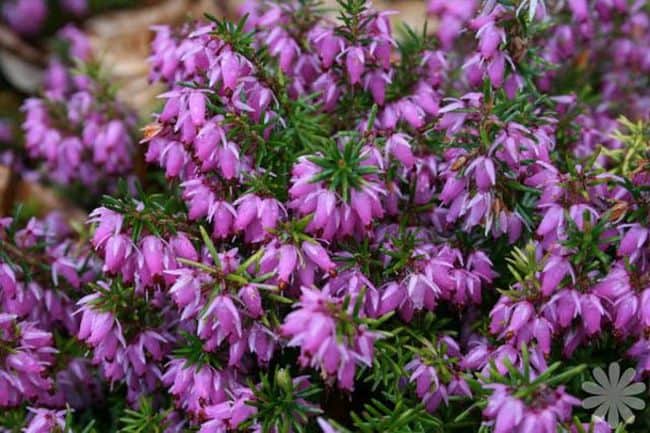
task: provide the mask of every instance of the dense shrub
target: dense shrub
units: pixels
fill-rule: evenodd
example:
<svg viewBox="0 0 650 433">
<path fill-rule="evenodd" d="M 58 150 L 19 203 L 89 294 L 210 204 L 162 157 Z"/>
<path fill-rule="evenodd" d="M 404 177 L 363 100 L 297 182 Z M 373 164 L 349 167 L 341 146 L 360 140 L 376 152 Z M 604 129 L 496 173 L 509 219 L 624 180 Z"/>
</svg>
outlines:
<svg viewBox="0 0 650 433">
<path fill-rule="evenodd" d="M 26 101 L 26 146 L 54 182 L 86 185 L 92 199 L 99 191 L 110 192 L 90 214 L 88 226 L 69 225 L 58 215 L 26 221 L 20 213 L 0 224 L 0 406 L 6 409 L 0 418 L 7 431 L 48 432 L 88 431 L 161 432 L 377 432 L 472 431 L 501 433 L 641 431 L 650 424 L 647 410 L 614 426 L 581 407 L 590 370 L 616 361 L 635 368 L 635 381 L 644 381 L 650 371 L 650 159 L 648 141 L 650 130 L 650 17 L 647 2 L 618 0 L 527 1 L 429 0 L 430 29 L 393 31 L 388 12 L 379 12 L 361 0 L 340 0 L 336 18 L 307 1 L 247 2 L 237 23 L 210 18 L 176 27 L 156 26 L 151 55 L 151 80 L 165 84 L 160 109 L 143 129 L 142 152 L 150 169 L 135 182 L 136 120 L 105 85 L 85 53 L 83 36 L 69 29 L 66 35 L 79 66 L 72 76 L 61 58 L 51 64 L 49 87 L 41 98 Z"/>
</svg>

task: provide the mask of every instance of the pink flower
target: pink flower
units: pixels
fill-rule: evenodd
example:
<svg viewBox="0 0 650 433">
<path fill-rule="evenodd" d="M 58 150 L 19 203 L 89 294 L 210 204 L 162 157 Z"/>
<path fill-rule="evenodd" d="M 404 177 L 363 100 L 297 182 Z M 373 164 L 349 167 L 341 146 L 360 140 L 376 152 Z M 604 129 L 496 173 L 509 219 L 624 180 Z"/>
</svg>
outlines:
<svg viewBox="0 0 650 433">
<path fill-rule="evenodd" d="M 252 317 L 257 318 L 261 316 L 264 312 L 262 305 L 262 299 L 258 289 L 254 286 L 250 285 L 246 285 L 239 291 L 239 296 L 246 308 L 246 309 Z"/>
<path fill-rule="evenodd" d="M 637 224 L 629 228 L 625 233 L 622 238 L 619 246 L 618 253 L 621 256 L 629 256 L 631 260 L 635 260 L 640 253 L 640 250 L 648 238 L 648 230 Z"/>
<path fill-rule="evenodd" d="M 291 276 L 296 268 L 298 260 L 298 252 L 296 247 L 292 245 L 282 245 L 279 250 L 279 258 L 277 268 L 278 279 L 281 286 L 289 282 Z"/>
<path fill-rule="evenodd" d="M 542 280 L 541 290 L 543 294 L 548 296 L 560 287 L 560 283 L 567 274 L 572 274 L 571 266 L 565 257 L 558 256 L 552 256 L 546 263 L 542 271 L 541 281 Z"/>
<path fill-rule="evenodd" d="M 350 311 L 342 310 L 342 301 L 329 295 L 324 291 L 303 287 L 301 297 L 296 309 L 287 315 L 281 329 L 281 333 L 290 339 L 288 345 L 301 347 L 300 363 L 305 366 L 319 367 L 325 375 L 337 377 L 339 386 L 352 391 L 354 384 L 355 363 L 370 365 L 372 361 L 374 341 L 378 338 L 377 334 L 367 330 L 364 326 L 354 327 L 354 335 L 337 338 L 337 320 L 345 320 L 342 315 L 349 316 Z M 334 315 L 337 310 L 340 314 Z"/>
<path fill-rule="evenodd" d="M 121 234 L 116 234 L 107 239 L 105 249 L 105 254 L 104 258 L 105 262 L 104 266 L 107 271 L 115 273 L 119 271 L 131 253 L 132 249 L 131 242 L 127 236 Z"/>
<path fill-rule="evenodd" d="M 346 57 L 346 68 L 349 79 L 351 84 L 355 84 L 360 83 L 362 74 L 363 74 L 365 67 L 365 57 L 363 49 L 359 47 L 352 47 L 347 50 Z"/>
<path fill-rule="evenodd" d="M 66 419 L 65 421 L 66 410 L 61 410 L 57 411 L 53 410 L 39 408 L 35 409 L 30 407 L 29 411 L 33 413 L 33 416 L 27 427 L 24 430 L 25 433 L 49 433 L 55 431 L 67 432 L 66 428 Z"/>
<path fill-rule="evenodd" d="M 46 2 L 43 0 L 12 0 L 2 5 L 2 14 L 9 24 L 13 28 L 18 32 L 23 34 L 30 35 L 37 33 L 43 24 L 47 16 L 48 11 Z"/>
<path fill-rule="evenodd" d="M 499 45 L 505 41 L 505 31 L 497 26 L 492 22 L 489 22 L 476 33 L 479 40 L 479 50 L 482 56 L 486 58 L 492 58 L 497 52 Z"/>
<path fill-rule="evenodd" d="M 142 256 L 147 267 L 148 271 L 151 276 L 161 275 L 163 271 L 164 248 L 161 240 L 154 236 L 147 236 L 142 239 L 141 244 Z"/>
<path fill-rule="evenodd" d="M 496 173 L 493 161 L 489 158 L 483 157 L 478 157 L 467 167 L 467 172 L 473 172 L 475 177 L 476 183 L 480 191 L 488 191 L 496 182 Z"/>
<path fill-rule="evenodd" d="M 335 273 L 336 267 L 336 263 L 332 262 L 327 252 L 320 244 L 313 242 L 304 241 L 302 244 L 302 250 L 309 259 L 310 260 L 324 271 L 331 274 Z"/>
<path fill-rule="evenodd" d="M 588 335 L 592 335 L 601 330 L 602 318 L 606 315 L 605 310 L 601 303 L 600 299 L 596 296 L 591 294 L 586 294 L 581 297 L 580 302 L 581 315 L 584 321 L 584 325 Z"/>
<path fill-rule="evenodd" d="M 412 152 L 410 142 L 409 144 L 410 137 L 401 133 L 391 135 L 386 142 L 386 149 L 398 160 L 403 163 L 406 168 L 411 168 L 415 162 L 415 159 Z"/>
<path fill-rule="evenodd" d="M 191 119 L 194 125 L 200 126 L 204 124 L 206 115 L 206 97 L 204 93 L 198 91 L 194 91 L 190 93 L 188 101 L 189 111 Z"/>
<path fill-rule="evenodd" d="M 343 40 L 339 37 L 334 35 L 334 33 L 330 30 L 324 30 L 317 36 L 315 38 L 316 47 L 322 60 L 323 68 L 329 69 L 332 65 L 335 59 L 341 50 L 343 45 Z"/>
<path fill-rule="evenodd" d="M 576 20 L 582 21 L 588 18 L 588 6 L 586 0 L 568 0 L 568 4 Z"/>
<path fill-rule="evenodd" d="M 13 298 L 16 292 L 16 277 L 14 272 L 12 268 L 6 263 L 2 263 L 0 266 L 0 287 L 3 291 L 2 296 L 6 298 Z"/>
<path fill-rule="evenodd" d="M 552 233 L 556 235 L 560 232 L 563 227 L 564 221 L 564 209 L 556 205 L 548 207 L 546 211 L 542 220 L 537 229 L 537 234 L 544 236 Z"/>
<path fill-rule="evenodd" d="M 200 318 L 198 324 L 197 332 L 200 337 L 206 340 L 210 340 L 210 345 L 217 347 L 226 337 L 232 343 L 244 336 L 241 317 L 240 313 L 230 296 L 224 295 L 219 295 L 208 305 L 206 311 Z"/>
</svg>

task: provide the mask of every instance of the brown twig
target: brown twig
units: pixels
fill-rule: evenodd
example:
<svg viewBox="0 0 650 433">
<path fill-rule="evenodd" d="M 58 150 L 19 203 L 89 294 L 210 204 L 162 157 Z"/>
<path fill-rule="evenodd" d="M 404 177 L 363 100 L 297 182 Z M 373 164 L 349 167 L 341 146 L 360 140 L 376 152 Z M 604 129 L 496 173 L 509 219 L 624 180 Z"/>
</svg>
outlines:
<svg viewBox="0 0 650 433">
<path fill-rule="evenodd" d="M 0 216 L 8 215 L 11 211 L 13 206 L 15 196 L 17 177 L 14 171 L 9 167 L 4 165 L 0 165 Z"/>
<path fill-rule="evenodd" d="M 42 66 L 45 66 L 47 57 L 39 50 L 21 39 L 18 35 L 5 25 L 0 24 L 0 47 L 16 55 L 22 59 L 34 64 Z"/>
</svg>

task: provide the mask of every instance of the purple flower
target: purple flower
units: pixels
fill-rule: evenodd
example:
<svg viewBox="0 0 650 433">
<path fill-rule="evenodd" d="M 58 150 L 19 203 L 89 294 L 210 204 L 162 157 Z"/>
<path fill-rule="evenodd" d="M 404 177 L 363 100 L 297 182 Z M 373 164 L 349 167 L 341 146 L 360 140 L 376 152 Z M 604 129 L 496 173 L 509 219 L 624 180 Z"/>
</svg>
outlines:
<svg viewBox="0 0 650 433">
<path fill-rule="evenodd" d="M 256 414 L 256 410 L 251 403 L 254 399 L 253 392 L 247 388 L 238 388 L 233 391 L 232 400 L 227 401 L 214 405 L 205 408 L 205 414 L 208 420 L 201 425 L 200 433 L 218 433 L 225 432 L 232 428 L 236 428 L 242 423 Z"/>
<path fill-rule="evenodd" d="M 399 133 L 391 136 L 386 142 L 386 149 L 407 168 L 411 168 L 415 162 L 415 159 L 413 155 L 409 141 L 410 137 Z"/>
<path fill-rule="evenodd" d="M 2 14 L 12 28 L 18 32 L 27 35 L 32 35 L 38 32 L 41 28 L 47 16 L 48 10 L 45 0 L 10 0 L 2 5 Z"/>
<path fill-rule="evenodd" d="M 41 162 L 46 169 L 48 178 L 54 182 L 66 185 L 77 182 L 96 191 L 114 189 L 114 185 L 109 181 L 132 173 L 135 149 L 134 130 L 136 121 L 135 114 L 112 95 L 107 93 L 104 85 L 99 78 L 81 74 L 73 76 L 70 65 L 66 65 L 62 59 L 53 58 L 46 74 L 46 88 L 43 97 L 27 99 L 21 108 L 25 113 L 24 129 L 26 140 L 26 147 L 30 158 Z M 74 27 L 68 26 L 59 32 L 60 38 L 69 43 L 70 58 L 80 61 L 88 61 L 90 57 L 90 44 L 86 36 Z"/>
<path fill-rule="evenodd" d="M 12 267 L 5 263 L 1 263 L 0 266 L 0 287 L 3 291 L 2 296 L 5 298 L 13 298 L 16 292 L 16 277 Z"/>
<path fill-rule="evenodd" d="M 146 236 L 141 241 L 141 253 L 148 271 L 151 276 L 161 275 L 163 271 L 164 250 L 161 240 L 154 236 Z"/>
<path fill-rule="evenodd" d="M 585 20 L 588 16 L 588 6 L 586 0 L 569 0 L 568 4 L 576 20 L 581 21 Z"/>
<path fill-rule="evenodd" d="M 489 158 L 479 157 L 472 162 L 467 168 L 467 172 L 474 172 L 475 180 L 478 187 L 481 191 L 488 191 L 496 182 L 496 173 L 493 161 Z"/>
<path fill-rule="evenodd" d="M 471 397 L 472 394 L 469 386 L 461 374 L 444 368 L 441 380 L 435 367 L 426 363 L 421 358 L 415 358 L 404 367 L 411 375 L 408 380 L 416 383 L 416 393 L 423 401 L 428 411 L 434 412 L 442 401 L 447 405 L 449 404 L 448 396 L 454 396 Z M 434 351 L 433 356 L 440 356 L 452 369 L 457 361 L 461 354 L 457 343 L 451 337 L 445 336 L 438 340 L 436 345 L 426 348 Z"/>
<path fill-rule="evenodd" d="M 627 230 L 623 236 L 619 245 L 618 254 L 622 256 L 629 256 L 631 260 L 635 260 L 639 255 L 642 247 L 648 238 L 648 229 L 645 228 L 639 225 L 634 225 Z"/>
<path fill-rule="evenodd" d="M 377 334 L 368 330 L 363 326 L 355 326 L 354 336 L 337 336 L 337 319 L 332 314 L 337 310 L 349 317 L 350 311 L 341 310 L 342 300 L 330 296 L 326 293 L 303 287 L 300 301 L 297 309 L 290 313 L 286 318 L 281 328 L 281 333 L 290 338 L 288 345 L 301 347 L 300 363 L 304 366 L 308 365 L 318 368 L 327 376 L 336 377 L 339 385 L 342 389 L 353 390 L 354 384 L 355 364 L 359 363 L 368 365 L 372 363 L 374 341 L 378 338 Z"/>
<path fill-rule="evenodd" d="M 346 67 L 349 78 L 351 84 L 356 84 L 361 81 L 361 77 L 364 71 L 365 67 L 364 65 L 365 61 L 365 57 L 363 49 L 359 47 L 352 47 L 347 50 L 346 56 Z"/>
<path fill-rule="evenodd" d="M 177 400 L 181 408 L 193 414 L 198 414 L 202 412 L 206 406 L 219 404 L 226 401 L 225 387 L 232 381 L 228 374 L 218 371 L 209 366 L 200 366 L 194 365 L 183 359 L 178 358 L 170 361 L 165 372 L 162 376 L 162 381 L 169 387 L 169 391 Z"/>
<path fill-rule="evenodd" d="M 19 405 L 28 400 L 34 401 L 37 397 L 45 396 L 52 386 L 52 381 L 45 373 L 47 368 L 53 364 L 56 351 L 53 347 L 53 338 L 51 333 L 42 330 L 30 323 L 18 320 L 16 316 L 12 314 L 0 313 L 0 344 L 8 349 L 8 353 L 0 362 L 0 407 L 6 407 Z"/>
<path fill-rule="evenodd" d="M 427 10 L 435 19 L 436 50 L 395 41 L 388 14 L 363 4 L 350 20 L 334 21 L 302 2 L 269 3 L 250 0 L 240 7 L 248 16 L 240 30 L 209 21 L 154 27 L 149 79 L 164 87 L 160 110 L 144 129 L 145 161 L 166 176 L 169 186 L 146 182 L 145 197 L 111 199 L 90 214 L 88 230 L 71 230 L 60 216 L 32 220 L 17 230 L 7 218 L 0 221 L 0 407 L 40 407 L 26 418 L 28 431 L 62 430 L 60 409 L 68 405 L 79 411 L 123 389 L 126 404 L 138 409 L 140 396 L 152 396 L 152 409 L 168 422 L 164 431 L 198 430 L 205 433 L 274 430 L 267 415 L 283 405 L 259 378 L 279 361 L 313 370 L 323 386 L 352 391 L 389 357 L 403 374 L 383 377 L 433 412 L 441 408 L 453 418 L 456 400 L 483 408 L 466 416 L 495 433 L 572 431 L 574 398 L 545 380 L 548 365 L 568 360 L 595 339 L 635 361 L 639 376 L 650 373 L 650 302 L 648 230 L 644 215 L 649 176 L 645 159 L 630 144 L 650 105 L 642 77 L 650 71 L 647 53 L 649 21 L 645 8 L 622 0 L 568 1 L 547 12 L 541 4 L 528 15 L 507 2 L 427 0 Z M 49 182 L 82 185 L 93 193 L 113 191 L 119 177 L 132 183 L 136 162 L 135 117 L 93 72 L 72 74 L 70 60 L 93 65 L 89 41 L 82 33 L 68 26 L 58 34 L 69 44 L 68 54 L 49 60 L 43 96 L 25 101 L 25 151 Z M 577 74 L 597 83 L 598 103 L 583 99 L 583 92 L 555 95 Z M 68 355 L 72 336 L 88 347 L 83 359 Z M 0 156 L 28 180 L 33 177 L 13 154 Z M 329 403 L 317 423 L 327 433 L 333 433 Z M 279 388 L 308 389 L 298 376 L 281 381 Z M 83 13 L 87 2 L 64 1 L 73 13 Z M 173 408 L 164 407 L 163 393 L 173 396 Z M 29 2 L 9 0 L 5 11 Z M 245 32 L 244 42 L 223 32 Z M 303 422 L 302 413 L 283 414 Z M 433 332 L 418 332 L 433 323 Z"/>
<path fill-rule="evenodd" d="M 207 347 L 216 347 L 226 339 L 232 344 L 244 337 L 242 323 L 242 319 L 239 311 L 230 297 L 226 295 L 218 295 L 212 302 L 208 304 L 205 312 L 199 319 L 197 330 L 197 334 L 202 338 L 208 340 Z"/>
<path fill-rule="evenodd" d="M 318 243 L 306 241 L 302 243 L 302 250 L 307 258 L 324 271 L 330 274 L 336 274 L 336 264 L 330 259 L 329 255 L 325 249 Z"/>
<path fill-rule="evenodd" d="M 67 433 L 65 416 L 67 411 L 63 410 L 58 410 L 60 411 L 38 408 L 28 408 L 33 415 L 28 425 L 24 430 L 25 433 L 49 433 L 55 431 L 59 431 Z"/>
<path fill-rule="evenodd" d="M 298 261 L 298 251 L 296 247 L 292 245 L 282 245 L 279 249 L 279 256 L 277 268 L 278 279 L 281 287 L 289 282 L 291 276 L 296 268 Z"/>
<path fill-rule="evenodd" d="M 114 273 L 121 269 L 123 265 L 128 258 L 132 251 L 132 247 L 131 240 L 126 236 L 119 233 L 108 238 L 105 248 L 105 264 L 104 266 L 106 271 Z"/>
<path fill-rule="evenodd" d="M 494 390 L 488 399 L 488 403 L 483 413 L 493 426 L 495 433 L 506 433 L 516 431 L 538 431 L 546 433 L 556 432 L 560 424 L 570 418 L 572 406 L 578 405 L 580 401 L 566 393 L 562 387 L 556 389 L 544 388 L 540 390 L 538 396 L 531 405 L 527 405 L 521 400 L 512 395 L 513 391 L 503 384 L 490 384 L 486 386 Z"/>
</svg>

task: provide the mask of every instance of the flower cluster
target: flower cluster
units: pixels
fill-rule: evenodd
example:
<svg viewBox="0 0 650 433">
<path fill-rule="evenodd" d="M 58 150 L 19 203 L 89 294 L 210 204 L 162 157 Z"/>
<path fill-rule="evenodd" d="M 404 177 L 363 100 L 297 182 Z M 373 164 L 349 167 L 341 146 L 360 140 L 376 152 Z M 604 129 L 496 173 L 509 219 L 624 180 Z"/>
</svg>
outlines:
<svg viewBox="0 0 650 433">
<path fill-rule="evenodd" d="M 558 424 L 569 419 L 572 406 L 578 405 L 580 401 L 565 393 L 564 388 L 552 389 L 540 389 L 538 395 L 533 396 L 533 404 L 529 406 L 513 395 L 511 390 L 504 386 L 492 385 L 493 392 L 488 401 L 488 405 L 484 411 L 485 417 L 489 419 L 495 433 L 505 433 L 515 431 L 535 431 L 549 433 L 558 431 Z"/>
<path fill-rule="evenodd" d="M 133 170 L 135 153 L 135 139 L 134 132 L 136 121 L 134 113 L 115 98 L 115 94 L 108 81 L 92 62 L 89 42 L 84 34 L 76 28 L 68 26 L 59 31 L 59 36 L 69 47 L 67 55 L 71 60 L 56 57 L 51 60 L 45 75 L 45 87 L 43 97 L 27 99 L 24 104 L 25 120 L 23 124 L 25 135 L 25 145 L 30 158 L 41 161 L 48 179 L 63 185 L 79 182 L 88 188 L 110 190 L 113 179 L 130 174 Z M 72 59 L 78 62 L 85 62 L 80 73 L 74 73 L 71 66 Z"/>
<path fill-rule="evenodd" d="M 327 294 L 328 286 L 321 292 L 307 288 L 303 289 L 299 304 L 299 309 L 288 314 L 281 328 L 281 333 L 289 338 L 288 347 L 300 346 L 301 350 L 299 361 L 304 366 L 308 365 L 322 369 L 325 375 L 336 375 L 341 387 L 352 390 L 354 381 L 355 364 L 360 363 L 370 366 L 372 362 L 374 341 L 377 337 L 376 333 L 369 331 L 364 325 L 356 326 L 349 319 L 353 312 L 341 310 L 343 300 L 333 298 Z M 353 308 L 354 304 L 348 302 L 348 308 Z"/>
<path fill-rule="evenodd" d="M 450 396 L 472 397 L 472 392 L 459 367 L 458 362 L 462 357 L 458 343 L 452 337 L 444 336 L 434 344 L 428 344 L 423 352 L 406 365 L 405 369 L 411 373 L 409 381 L 415 383 L 417 396 L 421 398 L 427 410 L 433 413 L 443 401 L 448 404 Z"/>
<path fill-rule="evenodd" d="M 6 410 L 27 404 L 36 407 L 29 416 L 31 420 L 27 431 L 48 431 L 63 422 L 66 407 L 80 409 L 86 408 L 102 397 L 101 385 L 89 361 L 79 354 L 71 337 L 78 332 L 79 321 L 75 313 L 75 301 L 81 294 L 82 286 L 98 277 L 99 267 L 97 261 L 89 255 L 90 251 L 60 214 L 52 214 L 42 220 L 31 219 L 23 226 L 9 218 L 0 220 L 0 336 L 0 407 Z"/>
<path fill-rule="evenodd" d="M 402 37 L 393 32 L 390 17 L 363 0 L 340 0 L 337 18 L 323 14 L 316 1 L 248 1 L 241 6 L 242 19 L 235 23 L 213 19 L 153 28 L 150 79 L 165 87 L 159 108 L 143 131 L 144 158 L 156 175 L 117 189 L 111 180 L 129 173 L 133 163 L 133 119 L 90 72 L 73 77 L 56 60 L 49 69 L 46 98 L 26 102 L 27 149 L 45 160 L 56 182 L 106 186 L 113 193 L 91 212 L 82 242 L 73 249 L 59 220 L 31 221 L 20 231 L 11 228 L 0 274 L 7 329 L 0 339 L 0 365 L 12 376 L 12 390 L 27 389 L 25 371 L 39 372 L 33 393 L 12 391 L 7 404 L 28 403 L 37 408 L 28 416 L 32 430 L 62 429 L 62 400 L 83 413 L 68 415 L 73 424 L 87 418 L 70 382 L 87 381 L 94 370 L 123 404 L 125 431 L 276 432 L 305 431 L 319 426 L 324 432 L 469 430 L 494 433 L 606 432 L 623 429 L 574 410 L 582 394 L 576 379 L 587 368 L 621 355 L 643 381 L 650 372 L 650 184 L 648 62 L 650 58 L 650 10 L 640 2 L 595 0 L 545 1 L 429 1 L 427 10 L 437 25 L 432 35 L 407 28 Z M 58 366 L 54 352 L 61 349 L 53 329 L 65 329 L 64 340 L 84 345 L 87 356 L 55 377 L 40 374 Z M 89 56 L 85 39 L 73 29 L 64 30 L 73 57 Z M 40 397 L 54 387 L 66 400 Z M 48 257 L 42 262 L 30 256 L 32 248 Z M 19 341 L 34 333 L 43 337 L 27 344 Z"/>
</svg>

